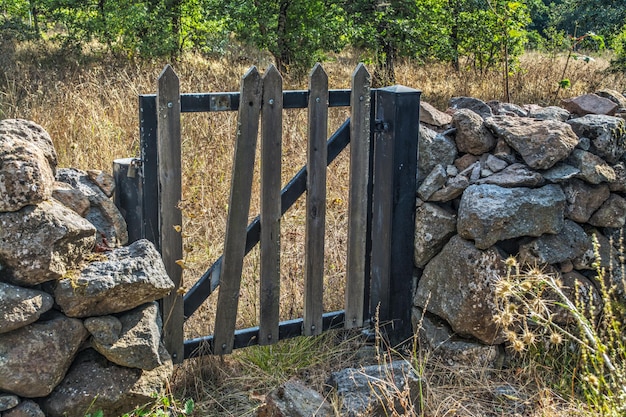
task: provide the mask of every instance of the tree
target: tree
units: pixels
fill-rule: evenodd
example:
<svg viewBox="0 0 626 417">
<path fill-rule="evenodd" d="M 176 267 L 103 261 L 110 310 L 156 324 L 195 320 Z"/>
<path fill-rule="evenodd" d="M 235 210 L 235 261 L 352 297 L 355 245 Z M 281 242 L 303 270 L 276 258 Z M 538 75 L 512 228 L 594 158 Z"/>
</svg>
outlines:
<svg viewBox="0 0 626 417">
<path fill-rule="evenodd" d="M 338 0 L 325 0 L 216 0 L 214 10 L 223 10 L 227 26 L 240 41 L 271 53 L 279 70 L 284 73 L 290 71 L 300 72 L 309 68 L 313 63 L 322 58 L 326 51 L 340 51 L 345 45 L 347 40 L 345 34 L 345 14 Z"/>
<path fill-rule="evenodd" d="M 626 3 L 622 0 L 562 0 L 561 4 L 555 6 L 555 12 L 553 16 L 553 23 L 558 27 L 575 36 L 586 33 L 597 33 L 609 39 L 620 33 L 621 29 L 626 22 Z"/>
<path fill-rule="evenodd" d="M 390 84 L 395 83 L 395 62 L 398 57 L 412 57 L 420 59 L 439 58 L 447 58 L 450 54 L 449 34 L 450 28 L 445 22 L 449 16 L 447 8 L 447 0 L 358 0 L 345 3 L 345 7 L 350 19 L 350 39 L 352 44 L 363 49 L 370 54 L 372 60 L 375 65 L 374 80 L 377 85 Z"/>
</svg>

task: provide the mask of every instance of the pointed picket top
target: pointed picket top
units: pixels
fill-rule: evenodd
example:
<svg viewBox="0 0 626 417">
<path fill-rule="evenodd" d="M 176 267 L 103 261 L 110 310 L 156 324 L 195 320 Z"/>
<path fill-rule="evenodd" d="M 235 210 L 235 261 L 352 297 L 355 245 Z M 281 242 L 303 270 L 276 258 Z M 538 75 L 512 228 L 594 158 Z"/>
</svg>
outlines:
<svg viewBox="0 0 626 417">
<path fill-rule="evenodd" d="M 265 72 L 264 76 L 263 74 L 263 79 L 265 80 L 269 79 L 274 80 L 280 79 L 282 83 L 282 76 L 276 67 L 272 64 L 271 63 Z"/>
<path fill-rule="evenodd" d="M 328 78 L 327 74 L 324 69 L 320 63 L 316 63 L 312 69 L 309 76 L 309 86 L 310 90 L 314 90 L 316 86 L 326 86 L 321 88 L 327 89 L 328 82 Z"/>
<path fill-rule="evenodd" d="M 353 79 L 352 86 L 371 85 L 371 75 L 363 63 L 359 63 L 355 69 L 352 74 L 352 81 Z"/>
<path fill-rule="evenodd" d="M 178 82 L 179 78 L 170 64 L 166 64 L 166 65 L 162 71 L 158 78 L 158 84 L 161 85 L 162 83 L 171 82 Z"/>
<path fill-rule="evenodd" d="M 247 96 L 251 95 L 255 97 L 260 97 L 261 76 L 256 66 L 251 66 L 242 77 L 241 82 L 241 98 L 244 99 L 244 92 L 248 92 Z M 252 102 L 247 103 L 251 106 L 255 104 Z"/>
</svg>

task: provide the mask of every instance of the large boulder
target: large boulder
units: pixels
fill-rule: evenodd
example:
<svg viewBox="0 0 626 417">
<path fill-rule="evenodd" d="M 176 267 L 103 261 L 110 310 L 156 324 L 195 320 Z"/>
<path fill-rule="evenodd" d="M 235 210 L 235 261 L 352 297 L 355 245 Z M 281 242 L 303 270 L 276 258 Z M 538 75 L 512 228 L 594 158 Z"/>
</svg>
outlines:
<svg viewBox="0 0 626 417">
<path fill-rule="evenodd" d="M 580 137 L 584 137 L 591 140 L 591 151 L 611 164 L 616 163 L 626 151 L 626 121 L 622 118 L 603 115 L 588 115 L 568 121 L 575 133 Z"/>
<path fill-rule="evenodd" d="M 58 161 L 56 152 L 52 140 L 47 131 L 35 122 L 23 119 L 5 119 L 0 121 L 0 136 L 10 136 L 25 141 L 34 145 L 42 151 L 54 175 Z"/>
<path fill-rule="evenodd" d="M 158 252 L 149 241 L 143 239 L 135 242 L 127 247 L 118 248 L 103 254 L 101 260 L 92 262 L 74 276 L 63 278 L 58 281 L 54 290 L 55 300 L 66 315 L 73 317 L 87 317 L 111 314 L 129 310 L 142 304 L 162 298 L 174 288 L 174 284 L 167 275 L 163 262 Z"/>
<path fill-rule="evenodd" d="M 418 183 L 421 183 L 432 170 L 438 165 L 446 166 L 453 163 L 457 156 L 457 148 L 453 141 L 443 134 L 439 134 L 432 130 L 424 126 L 420 126 L 419 133 L 419 146 L 418 165 Z"/>
<path fill-rule="evenodd" d="M 469 153 L 475 155 L 480 155 L 493 149 L 496 144 L 496 140 L 489 130 L 485 127 L 483 119 L 480 115 L 469 109 L 459 109 L 453 115 L 453 124 L 457 130 L 455 139 L 458 150 L 463 153 Z"/>
<path fill-rule="evenodd" d="M 16 212 L 0 213 L 0 263 L 6 267 L 0 271 L 0 277 L 19 285 L 30 286 L 63 277 L 70 270 L 77 267 L 84 257 L 92 251 L 96 237 L 96 230 L 93 225 L 73 211 L 54 200 L 49 200 L 36 205 L 27 206 Z"/>
<path fill-rule="evenodd" d="M 415 237 L 414 262 L 417 267 L 422 268 L 427 264 L 430 259 L 438 253 L 452 236 L 456 233 L 456 214 L 450 211 L 430 203 L 425 203 L 416 208 L 415 229 Z"/>
<path fill-rule="evenodd" d="M 81 320 L 73 319 L 59 315 L 48 321 L 40 321 L 4 334 L 0 338 L 0 391 L 11 392 L 20 396 L 30 398 L 47 396 L 62 381 L 80 346 L 87 337 L 88 333 Z"/>
<path fill-rule="evenodd" d="M 609 115 L 614 116 L 619 106 L 609 99 L 593 94 L 586 94 L 574 98 L 562 100 L 563 107 L 572 113 L 581 116 L 589 114 L 600 115 Z"/>
<path fill-rule="evenodd" d="M 539 236 L 545 233 L 558 233 L 563 227 L 565 204 L 565 196 L 559 186 L 549 185 L 537 189 L 523 188 L 505 188 L 494 185 L 474 185 L 467 188 L 462 197 L 458 211 L 457 231 L 462 238 L 474 240 L 477 248 L 486 249 L 498 241 L 525 236 Z"/>
<path fill-rule="evenodd" d="M 484 119 L 493 116 L 493 112 L 491 108 L 488 104 L 481 100 L 476 98 L 470 97 L 464 97 L 454 97 L 449 100 L 449 105 L 450 109 L 457 111 L 461 109 L 466 109 L 470 110 L 479 115 Z"/>
<path fill-rule="evenodd" d="M 526 243 L 520 244 L 519 254 L 522 262 L 532 265 L 551 264 L 555 264 L 567 261 L 578 257 L 591 248 L 591 241 L 581 226 L 574 222 L 569 220 L 565 220 L 564 226 L 560 232 L 556 234 L 545 234 Z"/>
<path fill-rule="evenodd" d="M 120 416 L 131 411 L 137 407 L 145 405 L 154 401 L 154 394 L 158 395 L 164 391 L 165 385 L 171 377 L 173 369 L 172 362 L 164 360 L 165 364 L 150 371 L 145 371 L 134 368 L 121 367 L 108 361 L 92 349 L 87 349 L 78 355 L 67 375 L 49 396 L 41 401 L 41 406 L 48 417 L 84 417 L 87 412 L 102 411 L 104 416 Z"/>
<path fill-rule="evenodd" d="M 152 302 L 141 306 L 120 316 L 119 320 L 120 326 L 118 332 L 111 327 L 98 323 L 102 317 L 93 317 L 86 320 L 85 325 L 92 335 L 92 347 L 110 361 L 118 365 L 127 367 L 151 370 L 163 365 L 163 359 L 159 353 L 162 322 L 160 317 L 158 303 Z M 108 333 L 102 331 L 103 326 L 112 329 Z M 112 316 L 101 316 L 105 318 Z"/>
<path fill-rule="evenodd" d="M 579 139 L 568 124 L 552 120 L 542 120 L 505 116 L 495 116 L 485 120 L 487 127 L 504 140 L 521 155 L 525 162 L 533 169 L 548 169 L 568 156 L 578 143 Z"/>
<path fill-rule="evenodd" d="M 71 168 L 63 168 L 58 170 L 57 175 L 57 180 L 68 184 L 80 192 L 88 199 L 90 206 L 84 217 L 91 222 L 97 229 L 100 236 L 104 239 L 101 243 L 105 246 L 112 247 L 128 244 L 128 235 L 126 223 L 122 215 L 113 202 L 107 194 L 108 190 L 106 185 L 101 184 L 103 180 L 107 182 L 107 176 L 87 172 Z M 102 177 L 102 181 L 98 181 L 98 177 Z"/>
<path fill-rule="evenodd" d="M 479 250 L 470 242 L 455 234 L 434 259 L 426 265 L 415 294 L 414 305 L 421 308 L 446 320 L 454 332 L 462 336 L 471 336 L 487 344 L 499 344 L 505 340 L 504 335 L 493 319 L 498 310 L 495 301 L 496 285 L 506 273 L 503 260 L 498 251 L 492 248 L 484 251 Z"/>
<path fill-rule="evenodd" d="M 565 195 L 567 203 L 565 213 L 566 217 L 578 223 L 584 223 L 588 222 L 593 213 L 608 199 L 611 193 L 608 184 L 592 185 L 578 179 L 572 179 L 563 185 L 563 191 Z"/>
<path fill-rule="evenodd" d="M 20 287 L 0 282 L 0 333 L 5 333 L 25 326 L 38 320 L 41 315 L 52 308 L 54 301 L 52 297 L 47 293 L 42 291 Z"/>
<path fill-rule="evenodd" d="M 43 151 L 35 145 L 12 135 L 2 134 L 0 131 L 0 212 L 10 212 L 19 210 L 25 206 L 37 204 L 50 198 L 54 181 L 54 173 Z"/>
<path fill-rule="evenodd" d="M 616 177 L 615 171 L 604 160 L 590 152 L 579 149 L 575 149 L 566 160 L 567 164 L 579 170 L 578 177 L 592 184 L 599 184 L 603 182 L 615 183 Z"/>
</svg>

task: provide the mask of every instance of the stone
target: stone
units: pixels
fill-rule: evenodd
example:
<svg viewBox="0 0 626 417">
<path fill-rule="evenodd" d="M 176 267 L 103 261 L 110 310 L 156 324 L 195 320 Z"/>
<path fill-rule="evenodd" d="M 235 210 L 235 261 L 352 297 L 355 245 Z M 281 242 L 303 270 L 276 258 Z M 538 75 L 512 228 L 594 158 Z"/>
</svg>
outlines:
<svg viewBox="0 0 626 417">
<path fill-rule="evenodd" d="M 108 361 L 92 349 L 88 349 L 81 352 L 74 361 L 72 367 L 63 380 L 48 397 L 42 400 L 40 404 L 47 417 L 84 417 L 88 410 L 101 410 L 104 416 L 120 416 L 133 410 L 137 407 L 154 402 L 154 395 L 161 395 L 165 389 L 165 385 L 172 375 L 173 366 L 171 361 L 165 360 L 165 364 L 151 371 L 145 371 L 134 368 L 121 367 Z"/>
<path fill-rule="evenodd" d="M 488 154 L 486 159 L 485 164 L 488 168 L 490 170 L 495 173 L 499 172 L 506 168 L 509 164 L 509 163 L 504 160 L 494 156 L 490 154 Z"/>
<path fill-rule="evenodd" d="M 444 187 L 435 192 L 430 196 L 429 201 L 434 202 L 446 202 L 454 199 L 460 196 L 466 188 L 470 185 L 469 181 L 466 176 L 460 175 L 448 179 Z"/>
<path fill-rule="evenodd" d="M 452 117 L 448 114 L 437 109 L 433 106 L 426 102 L 420 100 L 420 122 L 430 125 L 438 127 L 443 127 L 448 125 L 452 122 Z"/>
<path fill-rule="evenodd" d="M 568 121 L 575 133 L 580 137 L 585 137 L 591 139 L 591 146 L 589 150 L 611 164 L 617 163 L 622 156 L 626 153 L 626 121 L 621 118 L 603 115 L 589 115 L 578 118 Z"/>
<path fill-rule="evenodd" d="M 566 217 L 578 223 L 587 223 L 592 214 L 609 198 L 610 192 L 608 184 L 592 185 L 578 179 L 573 179 L 562 185 L 562 188 L 566 198 L 567 203 L 565 213 Z"/>
<path fill-rule="evenodd" d="M 510 164 L 518 162 L 518 160 L 512 148 L 508 145 L 504 139 L 498 138 L 496 142 L 496 146 L 492 152 L 494 156 L 505 161 Z"/>
<path fill-rule="evenodd" d="M 511 103 L 503 103 L 496 100 L 493 100 L 486 103 L 492 110 L 494 115 L 501 115 L 523 117 L 528 117 L 528 112 L 521 107 Z"/>
<path fill-rule="evenodd" d="M 2 335 L 0 339 L 0 390 L 12 393 L 26 398 L 42 397 L 48 395 L 61 382 L 81 345 L 88 335 L 81 320 L 73 319 L 59 315 L 50 320 L 37 322 Z"/>
<path fill-rule="evenodd" d="M 458 170 L 459 172 L 463 172 L 478 161 L 479 161 L 479 157 L 475 155 L 470 154 L 466 154 L 454 160 L 454 165 Z"/>
<path fill-rule="evenodd" d="M 612 193 L 608 198 L 600 207 L 589 219 L 588 223 L 596 227 L 619 228 L 623 228 L 626 222 L 626 199 L 616 194 Z"/>
<path fill-rule="evenodd" d="M 104 316 L 90 317 L 84 321 L 84 325 L 92 336 L 92 345 L 96 343 L 104 345 L 112 345 L 119 340 L 123 326 L 120 320 L 116 317 L 111 315 Z"/>
<path fill-rule="evenodd" d="M 26 206 L 38 204 L 50 198 L 54 182 L 54 174 L 43 151 L 34 144 L 10 135 L 0 133 L 0 212 L 12 212 L 17 211 Z"/>
<path fill-rule="evenodd" d="M 81 216 L 81 217 L 85 217 L 90 208 L 90 203 L 88 198 L 84 194 L 67 183 L 56 181 L 52 193 L 52 197 Z"/>
<path fill-rule="evenodd" d="M 456 234 L 433 259 L 427 264 L 419 281 L 414 299 L 414 305 L 440 317 L 448 323 L 454 332 L 464 337 L 473 337 L 486 344 L 498 344 L 503 342 L 505 338 L 501 328 L 495 323 L 494 318 L 498 311 L 495 293 L 497 284 L 506 274 L 504 260 L 496 249 L 491 248 L 484 251 L 479 250 L 469 241 L 463 239 Z"/>
<path fill-rule="evenodd" d="M 91 180 L 88 173 L 77 169 L 69 168 L 63 168 L 58 170 L 57 175 L 57 180 L 68 184 L 81 192 L 86 196 L 90 203 L 90 208 L 85 217 L 88 220 L 94 225 L 103 239 L 100 243 L 109 248 L 124 245 L 128 243 L 128 235 L 126 223 L 122 215 L 113 202 L 101 189 L 100 187 Z"/>
<path fill-rule="evenodd" d="M 621 193 L 626 194 L 626 165 L 624 162 L 620 162 L 612 167 L 615 174 L 615 181 L 611 182 L 609 185 L 611 192 L 617 192 Z"/>
<path fill-rule="evenodd" d="M 360 369 L 348 368 L 332 373 L 327 385 L 331 386 L 340 398 L 342 407 L 340 415 L 346 417 L 354 417 L 366 415 L 376 416 L 393 415 L 407 415 L 407 413 L 420 413 L 421 396 L 425 396 L 426 385 L 421 380 L 410 363 L 404 360 L 397 360 L 386 364 L 368 366 Z M 391 397 L 387 402 L 385 395 L 392 396 L 396 392 L 406 393 L 413 408 L 406 409 Z M 393 403 L 394 410 L 387 409 L 389 402 Z"/>
<path fill-rule="evenodd" d="M 155 301 L 141 306 L 120 316 L 119 321 L 122 326 L 121 332 L 112 331 L 113 334 L 102 337 L 100 332 L 92 333 L 92 347 L 111 362 L 121 366 L 146 370 L 151 370 L 163 365 L 159 352 L 162 322 L 159 312 L 159 307 Z"/>
<path fill-rule="evenodd" d="M 421 349 L 426 349 L 430 355 L 439 359 L 446 365 L 452 367 L 461 367 L 465 369 L 473 369 L 478 373 L 488 369 L 494 369 L 501 355 L 497 346 L 484 344 L 472 339 L 463 338 L 458 336 L 450 329 L 449 325 L 437 317 L 424 313 L 422 309 L 415 307 L 412 312 L 412 320 L 414 332 L 419 336 Z"/>
<path fill-rule="evenodd" d="M 424 180 L 419 187 L 417 191 L 417 195 L 423 200 L 427 201 L 433 193 L 440 189 L 446 184 L 447 178 L 447 173 L 445 169 L 442 165 L 437 165 L 429 174 Z"/>
<path fill-rule="evenodd" d="M 2 414 L 3 417 L 46 417 L 45 415 L 37 403 L 31 400 L 22 401 L 18 406 Z"/>
<path fill-rule="evenodd" d="M 87 317 L 111 314 L 129 310 L 148 302 L 162 298 L 173 289 L 174 285 L 168 276 L 159 253 L 149 241 L 143 239 L 135 242 L 127 247 L 117 248 L 102 255 L 102 260 L 94 261 L 89 264 L 74 277 L 60 279 L 57 283 L 54 290 L 55 300 L 65 314 L 71 317 Z"/>
<path fill-rule="evenodd" d="M 16 212 L 0 213 L 0 263 L 8 269 L 0 271 L 0 275 L 4 273 L 6 280 L 19 285 L 30 286 L 61 278 L 80 263 L 86 255 L 90 254 L 96 240 L 96 230 L 93 225 L 73 211 L 54 200 L 49 200 L 36 205 L 27 206 Z"/>
<path fill-rule="evenodd" d="M 10 136 L 25 141 L 34 145 L 40 149 L 45 157 L 54 176 L 58 160 L 56 151 L 54 147 L 53 142 L 47 131 L 43 127 L 32 121 L 21 119 L 5 119 L 0 121 L 0 136 Z"/>
<path fill-rule="evenodd" d="M 297 379 L 291 379 L 269 393 L 266 397 L 265 404 L 260 407 L 257 412 L 257 417 L 330 417 L 335 415 L 332 408 L 325 399 L 325 398 L 316 391 L 308 387 L 301 381 Z"/>
<path fill-rule="evenodd" d="M 496 185 L 507 188 L 522 187 L 528 187 L 532 188 L 543 185 L 544 181 L 543 176 L 537 172 L 529 169 L 526 165 L 517 163 L 505 167 L 507 168 L 488 177 L 477 180 L 475 184 L 489 184 Z"/>
<path fill-rule="evenodd" d="M 103 193 L 109 198 L 113 196 L 115 189 L 115 181 L 113 176 L 108 173 L 101 170 L 87 170 L 86 172 L 89 178 L 94 184 L 98 186 Z"/>
<path fill-rule="evenodd" d="M 420 125 L 419 134 L 419 139 L 418 172 L 418 186 L 422 182 L 431 171 L 439 164 L 446 166 L 452 164 L 457 156 L 457 151 L 456 146 L 453 141 L 444 135 L 435 133 L 435 131 Z"/>
<path fill-rule="evenodd" d="M 607 115 L 613 116 L 616 112 L 619 106 L 610 100 L 599 96 L 595 94 L 586 94 L 574 98 L 561 100 L 561 103 L 565 109 L 572 113 L 576 114 L 580 116 L 584 116 L 588 114 Z"/>
<path fill-rule="evenodd" d="M 594 93 L 599 96 L 610 100 L 616 104 L 622 109 L 626 109 L 626 97 L 618 91 L 611 89 L 603 89 Z"/>
<path fill-rule="evenodd" d="M 536 265 L 547 264 L 557 264 L 577 257 L 581 255 L 592 247 L 591 241 L 581 226 L 570 220 L 565 220 L 564 226 L 560 232 L 556 234 L 545 234 L 536 239 L 520 245 L 519 252 L 520 261 L 524 264 Z"/>
<path fill-rule="evenodd" d="M 565 204 L 565 195 L 559 186 L 549 185 L 534 189 L 522 187 L 516 188 L 507 188 L 486 184 L 484 185 L 472 185 L 466 189 L 462 196 L 458 212 L 457 231 L 462 238 L 474 240 L 477 248 L 486 249 L 498 241 L 525 236 L 539 236 L 545 233 L 558 233 L 563 227 Z"/>
<path fill-rule="evenodd" d="M 600 267 L 606 269 L 613 268 L 614 271 L 621 271 L 620 262 L 618 258 L 618 254 L 611 244 L 610 240 L 602 233 L 597 229 L 590 226 L 585 228 L 585 231 L 591 240 L 595 236 L 598 242 L 598 246 L 600 259 L 597 259 L 595 254 L 594 249 L 590 249 L 580 256 L 572 260 L 575 270 L 581 271 L 588 270 L 596 271 L 596 267 L 594 263 L 598 262 Z M 611 285 L 610 279 L 614 279 L 618 292 L 622 292 L 621 275 L 620 273 L 614 273 L 612 277 L 606 274 L 607 281 L 606 284 Z"/>
<path fill-rule="evenodd" d="M 557 106 L 553 106 L 543 107 L 536 105 L 527 106 L 528 116 L 530 118 L 538 120 L 550 120 L 566 122 L 570 117 L 570 112 L 562 108 Z"/>
<path fill-rule="evenodd" d="M 548 169 L 569 155 L 578 143 L 579 139 L 569 125 L 562 122 L 550 120 L 540 120 L 503 116 L 495 116 L 485 120 L 486 126 L 503 139 L 514 149 L 518 152 L 529 167 L 535 169 Z"/>
<path fill-rule="evenodd" d="M 2 393 L 0 393 L 0 412 L 4 412 L 15 407 L 19 404 L 20 400 L 18 396 L 10 394 Z"/>
<path fill-rule="evenodd" d="M 20 287 L 0 282 L 0 334 L 12 331 L 25 326 L 38 320 L 41 315 L 52 308 L 54 302 L 53 298 L 49 294 L 42 291 Z"/>
<path fill-rule="evenodd" d="M 467 109 L 459 109 L 452 115 L 453 125 L 457 128 L 456 139 L 456 145 L 459 152 L 468 153 L 475 155 L 480 155 L 493 149 L 496 143 L 496 140 L 489 130 L 486 128 L 482 117 L 471 110 Z"/>
<path fill-rule="evenodd" d="M 566 160 L 566 163 L 574 167 L 580 171 L 577 177 L 583 179 L 587 182 L 593 184 L 599 184 L 605 182 L 613 182 L 617 179 L 614 170 L 603 160 L 599 157 L 589 152 L 579 149 L 575 149 Z"/>
<path fill-rule="evenodd" d="M 490 107 L 482 100 L 470 97 L 452 97 L 449 102 L 449 107 L 454 110 L 463 109 L 468 109 L 478 114 L 484 119 L 485 119 L 494 115 Z"/>
<path fill-rule="evenodd" d="M 562 183 L 570 179 L 574 178 L 580 174 L 580 170 L 570 165 L 563 163 L 558 163 L 551 168 L 542 172 L 542 175 L 544 179 L 551 183 Z"/>
<path fill-rule="evenodd" d="M 426 203 L 416 209 L 415 222 L 415 233 L 414 264 L 419 268 L 423 268 L 443 247 L 456 232 L 456 214 L 450 211 L 430 203 Z"/>
</svg>

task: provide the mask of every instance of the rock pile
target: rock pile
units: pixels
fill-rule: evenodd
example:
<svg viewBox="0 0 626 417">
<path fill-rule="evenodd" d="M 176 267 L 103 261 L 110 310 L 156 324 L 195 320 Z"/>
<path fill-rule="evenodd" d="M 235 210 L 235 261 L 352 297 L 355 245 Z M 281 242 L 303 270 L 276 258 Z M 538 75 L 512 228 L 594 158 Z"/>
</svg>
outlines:
<svg viewBox="0 0 626 417">
<path fill-rule="evenodd" d="M 626 123 L 623 117 L 626 98 L 614 91 L 607 90 L 565 101 L 566 108 L 515 105 L 463 97 L 451 99 L 449 112 L 443 113 L 429 106 L 422 106 L 420 134 L 414 262 L 420 274 L 414 298 L 414 324 L 420 321 L 421 332 L 428 345 L 442 353 L 448 362 L 479 363 L 492 366 L 499 356 L 496 346 L 505 340 L 503 332 L 495 323 L 495 285 L 506 273 L 504 260 L 512 254 L 525 263 L 547 265 L 560 273 L 572 289 L 577 281 L 585 288 L 594 288 L 592 234 L 600 241 L 603 266 L 619 265 L 617 238 L 626 221 Z M 467 341 L 479 341 L 471 347 Z"/>
<path fill-rule="evenodd" d="M 162 390 L 172 371 L 172 361 L 161 343 L 161 319 L 156 301 L 174 289 L 157 251 L 148 241 L 140 240 L 127 247 L 126 223 L 110 199 L 113 192 L 112 177 L 100 171 L 82 171 L 74 169 L 57 169 L 57 156 L 50 136 L 39 126 L 23 119 L 0 120 L 0 417 L 36 416 L 82 416 L 101 410 L 108 416 L 117 416 L 151 401 L 151 395 Z"/>
</svg>

